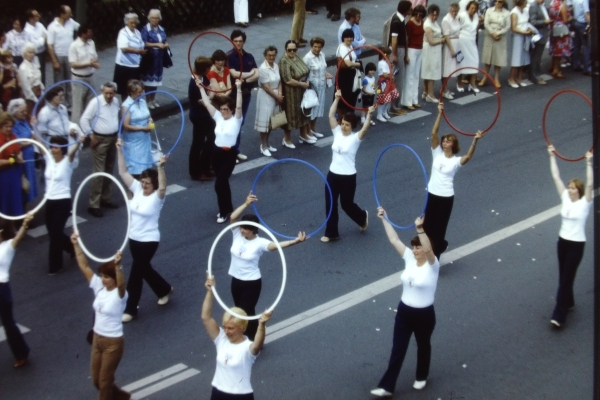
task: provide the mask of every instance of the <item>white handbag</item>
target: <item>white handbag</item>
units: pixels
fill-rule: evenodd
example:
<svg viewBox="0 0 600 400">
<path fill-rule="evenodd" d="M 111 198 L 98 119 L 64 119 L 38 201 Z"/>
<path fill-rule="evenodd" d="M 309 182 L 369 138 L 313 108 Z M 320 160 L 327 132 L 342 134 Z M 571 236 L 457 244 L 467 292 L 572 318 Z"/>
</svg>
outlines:
<svg viewBox="0 0 600 400">
<path fill-rule="evenodd" d="M 355 92 L 361 90 L 362 86 L 362 74 L 360 70 L 356 69 L 356 74 L 353 83 L 352 92 Z"/>
<path fill-rule="evenodd" d="M 319 105 L 319 100 L 316 91 L 310 88 L 305 90 L 302 100 L 301 105 L 302 110 L 305 115 L 307 115 L 306 111 L 308 110 L 310 114 L 311 109 Z"/>
</svg>

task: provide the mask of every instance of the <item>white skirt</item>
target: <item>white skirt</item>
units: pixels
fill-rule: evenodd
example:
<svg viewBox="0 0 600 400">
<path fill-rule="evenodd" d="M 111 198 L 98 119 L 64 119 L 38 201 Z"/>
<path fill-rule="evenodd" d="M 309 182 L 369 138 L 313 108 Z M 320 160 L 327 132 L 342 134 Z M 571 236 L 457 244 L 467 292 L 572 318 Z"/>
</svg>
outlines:
<svg viewBox="0 0 600 400">
<path fill-rule="evenodd" d="M 235 23 L 248 23 L 249 21 L 248 10 L 248 0 L 234 0 L 234 15 Z"/>
<path fill-rule="evenodd" d="M 458 68 L 462 68 L 466 67 L 477 68 L 479 67 L 479 55 L 475 37 L 459 37 L 459 48 L 464 58 L 461 63 L 458 64 Z M 478 70 L 474 69 L 461 70 L 461 74 L 477 74 Z"/>
</svg>

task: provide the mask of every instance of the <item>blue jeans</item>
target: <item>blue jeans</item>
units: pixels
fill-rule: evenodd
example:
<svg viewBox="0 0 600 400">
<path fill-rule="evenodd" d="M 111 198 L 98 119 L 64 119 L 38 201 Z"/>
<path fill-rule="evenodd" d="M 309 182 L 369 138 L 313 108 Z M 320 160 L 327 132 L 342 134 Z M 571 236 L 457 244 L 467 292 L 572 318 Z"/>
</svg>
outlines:
<svg viewBox="0 0 600 400">
<path fill-rule="evenodd" d="M 16 360 L 20 360 L 26 358 L 28 355 L 30 350 L 14 320 L 12 309 L 13 302 L 11 289 L 9 281 L 5 283 L 0 283 L 0 321 L 4 328 L 8 344 Z"/>
<path fill-rule="evenodd" d="M 581 68 L 581 50 L 583 47 L 583 51 L 584 63 L 583 70 L 586 72 L 591 72 L 590 41 L 589 34 L 584 34 L 585 30 L 588 25 L 587 23 L 582 23 L 577 21 L 573 21 L 572 25 L 575 35 L 573 39 L 572 66 L 573 69 L 577 69 Z"/>
</svg>

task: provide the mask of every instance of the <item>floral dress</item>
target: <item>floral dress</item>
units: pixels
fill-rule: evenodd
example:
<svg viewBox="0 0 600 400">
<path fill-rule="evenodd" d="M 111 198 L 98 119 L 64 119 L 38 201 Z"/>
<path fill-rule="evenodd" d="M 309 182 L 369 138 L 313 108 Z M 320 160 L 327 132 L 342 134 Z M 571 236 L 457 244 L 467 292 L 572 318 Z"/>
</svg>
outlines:
<svg viewBox="0 0 600 400">
<path fill-rule="evenodd" d="M 560 10 L 563 4 L 562 0 L 553 0 L 549 9 L 549 16 L 552 21 L 550 28 L 550 55 L 553 57 L 571 57 L 571 38 L 569 35 L 562 37 L 556 37 L 552 36 L 552 30 L 554 26 L 561 25 L 565 25 Z"/>
</svg>

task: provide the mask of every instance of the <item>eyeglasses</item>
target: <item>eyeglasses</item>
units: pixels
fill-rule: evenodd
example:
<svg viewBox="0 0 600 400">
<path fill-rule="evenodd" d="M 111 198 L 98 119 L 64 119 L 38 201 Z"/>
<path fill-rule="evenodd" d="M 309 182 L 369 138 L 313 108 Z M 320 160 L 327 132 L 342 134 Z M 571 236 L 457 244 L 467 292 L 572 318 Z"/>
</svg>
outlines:
<svg viewBox="0 0 600 400">
<path fill-rule="evenodd" d="M 291 49 L 286 50 L 289 52 L 293 52 L 293 53 L 297 52 L 297 49 L 295 48 Z"/>
</svg>

